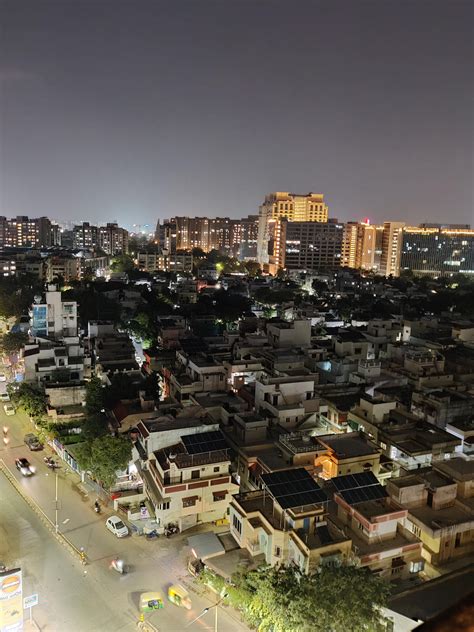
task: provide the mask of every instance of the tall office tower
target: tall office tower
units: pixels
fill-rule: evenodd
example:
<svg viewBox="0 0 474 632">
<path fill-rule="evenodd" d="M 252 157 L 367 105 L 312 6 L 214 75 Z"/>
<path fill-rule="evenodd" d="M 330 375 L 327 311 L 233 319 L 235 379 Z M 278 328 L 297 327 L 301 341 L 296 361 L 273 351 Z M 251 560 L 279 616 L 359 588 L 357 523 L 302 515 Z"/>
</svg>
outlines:
<svg viewBox="0 0 474 632">
<path fill-rule="evenodd" d="M 343 225 L 336 222 L 290 222 L 285 218 L 276 222 L 275 233 L 275 252 L 274 261 L 271 265 L 271 272 L 276 272 L 280 268 L 291 270 L 332 271 L 340 267 L 344 229 Z"/>
<path fill-rule="evenodd" d="M 429 227 L 425 225 L 420 227 L 405 227 L 403 231 L 400 264 L 400 270 L 412 270 L 415 275 L 440 276 L 447 276 L 457 273 L 474 275 L 474 229 L 464 228 L 451 228 Z"/>
<path fill-rule="evenodd" d="M 306 195 L 302 195 L 285 192 L 275 192 L 266 196 L 264 202 L 259 209 L 259 221 L 257 251 L 257 259 L 262 264 L 267 264 L 271 262 L 272 250 L 275 239 L 274 233 L 275 223 L 278 219 L 286 218 L 291 222 L 327 222 L 328 216 L 328 208 L 324 201 L 324 196 L 320 194 L 310 193 Z"/>
<path fill-rule="evenodd" d="M 120 227 L 115 223 L 108 223 L 104 226 L 99 227 L 99 244 L 102 249 L 105 252 L 110 255 L 126 254 L 128 251 L 128 241 L 129 235 L 127 230 Z"/>
<path fill-rule="evenodd" d="M 158 219 L 157 227 L 155 233 L 155 241 L 161 248 L 169 253 L 175 253 L 177 249 L 177 228 L 175 219 L 165 220 L 161 224 Z"/>
<path fill-rule="evenodd" d="M 227 254 L 230 254 L 233 241 L 232 228 L 233 230 L 233 220 L 227 217 L 223 218 L 209 218 L 208 221 L 209 232 L 208 239 L 208 249 L 209 251 L 214 249 Z"/>
<path fill-rule="evenodd" d="M 74 248 L 83 249 L 91 249 L 99 247 L 99 230 L 97 226 L 92 225 L 88 222 L 83 222 L 82 224 L 74 226 L 73 231 L 73 244 Z"/>
<path fill-rule="evenodd" d="M 341 266 L 368 271 L 376 271 L 380 266 L 380 258 L 382 242 L 383 226 L 375 226 L 370 224 L 368 220 L 359 223 L 355 222 L 349 222 L 345 224 L 342 249 Z"/>
<path fill-rule="evenodd" d="M 403 228 L 406 225 L 402 222 L 384 222 L 383 228 L 381 262 L 379 273 L 385 276 L 399 276 L 400 262 Z"/>
</svg>

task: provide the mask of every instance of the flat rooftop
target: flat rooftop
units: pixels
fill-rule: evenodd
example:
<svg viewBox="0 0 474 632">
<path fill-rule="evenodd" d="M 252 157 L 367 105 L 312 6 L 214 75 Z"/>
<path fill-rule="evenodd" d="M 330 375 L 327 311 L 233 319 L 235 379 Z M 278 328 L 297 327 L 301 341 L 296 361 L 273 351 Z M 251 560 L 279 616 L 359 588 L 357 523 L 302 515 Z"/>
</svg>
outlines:
<svg viewBox="0 0 474 632">
<path fill-rule="evenodd" d="M 378 448 L 372 445 L 358 434 L 350 434 L 328 435 L 319 436 L 318 440 L 332 449 L 337 457 L 342 458 L 347 458 L 368 455 L 378 454 L 379 452 Z"/>
<path fill-rule="evenodd" d="M 469 460 L 459 457 L 440 462 L 436 462 L 435 465 L 436 469 L 440 470 L 444 473 L 458 480 L 466 481 L 474 479 L 474 460 Z"/>
<path fill-rule="evenodd" d="M 457 505 L 436 510 L 428 506 L 418 507 L 409 509 L 409 514 L 416 518 L 422 523 L 434 531 L 452 526 L 470 522 L 474 525 L 474 518 L 471 512 L 468 511 L 458 504 Z"/>
</svg>

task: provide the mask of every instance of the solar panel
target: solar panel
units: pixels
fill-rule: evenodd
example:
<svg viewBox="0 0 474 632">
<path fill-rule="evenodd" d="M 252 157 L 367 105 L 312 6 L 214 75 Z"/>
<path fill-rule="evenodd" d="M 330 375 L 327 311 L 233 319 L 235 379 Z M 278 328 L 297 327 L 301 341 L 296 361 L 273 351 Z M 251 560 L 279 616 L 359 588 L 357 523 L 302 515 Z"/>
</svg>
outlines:
<svg viewBox="0 0 474 632">
<path fill-rule="evenodd" d="M 190 454 L 196 454 L 227 449 L 228 447 L 223 435 L 220 431 L 212 431 L 184 436 L 181 439 L 189 455 Z"/>
<path fill-rule="evenodd" d="M 273 496 L 283 509 L 321 503 L 327 501 L 327 495 L 317 484 L 307 471 L 303 468 L 299 468 L 292 470 L 287 470 L 261 475 L 261 479 Z"/>
<path fill-rule="evenodd" d="M 338 492 L 340 491 L 379 484 L 379 482 L 373 473 L 374 472 L 363 472 L 359 473 L 335 477 L 331 480 Z"/>
<path fill-rule="evenodd" d="M 361 487 L 349 490 L 344 490 L 339 492 L 343 499 L 350 505 L 373 500 L 378 500 L 387 497 L 388 495 L 384 488 L 379 484 L 365 487 Z"/>
</svg>

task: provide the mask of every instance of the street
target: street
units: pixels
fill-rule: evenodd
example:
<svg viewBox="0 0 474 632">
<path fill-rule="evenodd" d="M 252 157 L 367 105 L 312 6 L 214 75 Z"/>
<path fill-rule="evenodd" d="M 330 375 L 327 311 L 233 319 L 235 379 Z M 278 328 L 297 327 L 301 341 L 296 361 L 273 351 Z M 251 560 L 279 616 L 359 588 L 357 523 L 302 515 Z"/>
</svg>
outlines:
<svg viewBox="0 0 474 632">
<path fill-rule="evenodd" d="M 77 490 L 78 476 L 63 465 L 58 473 L 59 529 L 77 548 L 84 547 L 88 562 L 85 567 L 62 546 L 5 477 L 0 473 L 0 538 L 7 541 L 6 550 L 0 549 L 0 557 L 7 566 L 21 565 L 25 575 L 24 596 L 39 593 L 39 605 L 34 608 L 33 615 L 42 632 L 79 632 L 135 630 L 138 619 L 138 602 L 141 592 L 160 591 L 165 599 L 164 609 L 145 616 L 157 629 L 169 632 L 181 631 L 187 627 L 190 632 L 214 630 L 215 610 L 211 610 L 195 622 L 189 625 L 206 607 L 210 607 L 218 600 L 192 579 L 186 571 L 187 546 L 185 534 L 149 542 L 141 536 L 118 539 L 105 528 L 105 519 L 114 512 L 105 508 L 100 516 L 93 512 L 94 497 L 84 498 Z M 50 449 L 31 453 L 23 442 L 24 433 L 34 431 L 26 415 L 21 410 L 14 416 L 7 417 L 1 408 L 0 425 L 8 427 L 9 444 L 0 447 L 0 457 L 22 487 L 22 492 L 32 497 L 54 524 L 55 474 L 43 463 L 43 457 L 51 453 Z M 192 598 L 192 610 L 180 608 L 166 600 L 168 586 L 178 582 L 185 586 Z M 233 610 L 218 607 L 218 630 L 228 632 L 247 630 Z M 26 457 L 37 470 L 33 476 L 25 478 L 16 470 L 14 462 L 17 457 Z M 117 555 L 130 567 L 130 572 L 123 576 L 109 569 L 110 560 Z"/>
</svg>

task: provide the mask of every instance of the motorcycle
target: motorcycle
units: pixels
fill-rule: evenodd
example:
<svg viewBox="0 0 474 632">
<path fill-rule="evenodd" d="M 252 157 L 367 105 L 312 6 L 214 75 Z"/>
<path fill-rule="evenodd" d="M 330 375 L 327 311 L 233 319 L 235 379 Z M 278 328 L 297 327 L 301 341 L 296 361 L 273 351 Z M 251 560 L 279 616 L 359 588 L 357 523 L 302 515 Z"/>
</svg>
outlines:
<svg viewBox="0 0 474 632">
<path fill-rule="evenodd" d="M 44 459 L 43 459 L 47 467 L 54 470 L 60 468 L 60 465 L 57 464 L 52 457 L 44 457 Z"/>
<path fill-rule="evenodd" d="M 154 540 L 158 538 L 159 536 L 158 532 L 155 529 L 145 534 L 145 538 L 148 540 Z"/>
<path fill-rule="evenodd" d="M 116 558 L 112 560 L 112 561 L 109 568 L 114 570 L 121 574 L 126 574 L 127 570 L 123 560 L 119 559 L 120 558 Z"/>
<path fill-rule="evenodd" d="M 95 501 L 94 506 L 94 511 L 98 514 L 102 513 L 101 512 L 101 508 L 100 505 L 98 501 Z"/>
<path fill-rule="evenodd" d="M 177 525 L 171 524 L 166 528 L 165 529 L 165 534 L 167 538 L 168 538 L 173 535 L 179 533 L 179 529 Z"/>
</svg>

